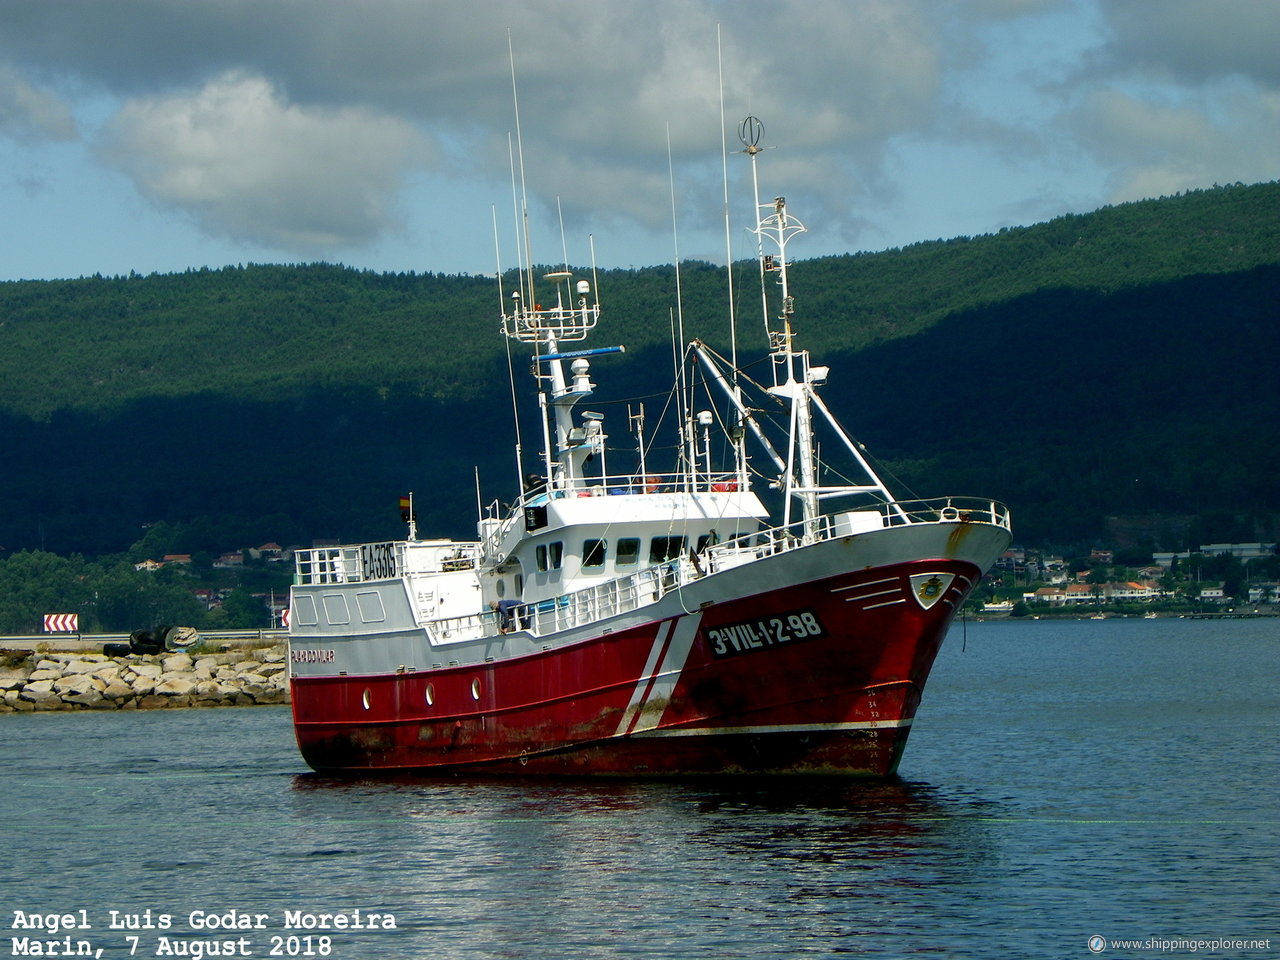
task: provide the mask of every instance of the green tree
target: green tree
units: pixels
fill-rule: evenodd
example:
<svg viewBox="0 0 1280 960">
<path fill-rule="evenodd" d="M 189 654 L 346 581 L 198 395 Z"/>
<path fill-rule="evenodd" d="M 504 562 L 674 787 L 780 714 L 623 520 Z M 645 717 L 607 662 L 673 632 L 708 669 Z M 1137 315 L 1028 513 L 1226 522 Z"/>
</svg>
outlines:
<svg viewBox="0 0 1280 960">
<path fill-rule="evenodd" d="M 131 564 L 122 560 L 101 571 L 97 581 L 97 608 L 101 629 L 108 631 L 130 632 L 139 629 L 148 629 L 163 624 L 202 627 L 206 618 L 205 606 L 192 594 L 190 578 L 163 570 L 153 573 L 135 570 Z"/>
<path fill-rule="evenodd" d="M 223 623 L 227 629 L 247 629 L 270 627 L 270 615 L 266 605 L 261 600 L 242 588 L 237 588 L 228 595 L 222 604 Z"/>
<path fill-rule="evenodd" d="M 66 558 L 42 551 L 22 551 L 0 563 L 0 629 L 10 633 L 34 633 L 42 631 L 44 615 L 54 613 L 75 613 L 83 619 L 92 612 L 95 597 L 93 585 L 84 560 L 78 555 Z M 89 624 L 81 623 L 82 629 Z"/>
</svg>

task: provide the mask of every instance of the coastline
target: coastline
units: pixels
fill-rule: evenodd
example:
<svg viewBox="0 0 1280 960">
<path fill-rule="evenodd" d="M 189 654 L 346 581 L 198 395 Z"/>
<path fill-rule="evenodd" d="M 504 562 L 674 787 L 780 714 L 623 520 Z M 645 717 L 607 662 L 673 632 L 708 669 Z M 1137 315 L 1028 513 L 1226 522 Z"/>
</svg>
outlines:
<svg viewBox="0 0 1280 960">
<path fill-rule="evenodd" d="M 161 654 L 114 657 L 80 651 L 50 652 L 0 650 L 0 713 L 93 709 L 120 710 L 269 705 L 289 703 L 288 673 L 285 644 L 270 645 L 215 653 L 166 652 Z"/>
<path fill-rule="evenodd" d="M 1130 610 L 1100 609 L 1092 608 L 1085 610 L 1038 609 L 1029 611 L 1020 616 L 1004 610 L 969 613 L 968 618 L 975 621 L 1034 620 L 1056 621 L 1067 620 L 1128 619 L 1177 619 L 1200 620 L 1253 619 L 1280 618 L 1280 605 L 1268 604 L 1243 610 L 1203 611 L 1172 611 L 1168 610 L 1141 612 Z"/>
</svg>

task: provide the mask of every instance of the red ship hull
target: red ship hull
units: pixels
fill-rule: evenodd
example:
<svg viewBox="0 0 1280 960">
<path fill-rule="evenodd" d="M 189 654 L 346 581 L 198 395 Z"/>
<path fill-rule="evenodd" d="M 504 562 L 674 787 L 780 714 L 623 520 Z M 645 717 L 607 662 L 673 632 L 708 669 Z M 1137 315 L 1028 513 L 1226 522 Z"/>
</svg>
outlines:
<svg viewBox="0 0 1280 960">
<path fill-rule="evenodd" d="M 318 772 L 465 771 L 511 774 L 674 775 L 717 773 L 890 774 L 896 770 L 932 664 L 954 613 L 983 571 L 965 560 L 929 559 L 867 569 L 721 601 L 707 601 L 682 612 L 523 656 L 470 665 L 369 675 L 293 676 L 292 699 L 296 734 L 303 757 Z"/>
</svg>

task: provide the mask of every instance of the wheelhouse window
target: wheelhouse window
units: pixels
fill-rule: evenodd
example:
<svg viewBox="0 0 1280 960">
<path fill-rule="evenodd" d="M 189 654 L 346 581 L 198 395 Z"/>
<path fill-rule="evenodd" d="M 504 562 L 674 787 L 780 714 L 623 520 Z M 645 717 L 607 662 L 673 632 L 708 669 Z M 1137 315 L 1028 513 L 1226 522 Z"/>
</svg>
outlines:
<svg viewBox="0 0 1280 960">
<path fill-rule="evenodd" d="M 701 535 L 697 538 L 696 552 L 700 554 L 706 550 L 709 546 L 714 546 L 720 542 L 717 532 L 713 530 L 710 533 Z"/>
<path fill-rule="evenodd" d="M 616 544 L 616 550 L 615 563 L 618 567 L 634 565 L 638 563 L 639 559 L 641 542 L 639 538 L 620 538 Z"/>
<path fill-rule="evenodd" d="M 685 551 L 686 537 L 680 536 L 678 537 L 655 537 L 651 539 L 650 554 L 650 563 L 659 563 L 681 557 Z"/>
<path fill-rule="evenodd" d="M 549 544 L 540 544 L 535 547 L 535 564 L 537 572 L 544 572 L 561 568 L 563 561 L 563 542 L 557 541 Z"/>
<path fill-rule="evenodd" d="M 607 551 L 607 542 L 602 539 L 585 539 L 583 547 L 583 568 L 593 568 L 602 567 L 605 563 Z"/>
</svg>

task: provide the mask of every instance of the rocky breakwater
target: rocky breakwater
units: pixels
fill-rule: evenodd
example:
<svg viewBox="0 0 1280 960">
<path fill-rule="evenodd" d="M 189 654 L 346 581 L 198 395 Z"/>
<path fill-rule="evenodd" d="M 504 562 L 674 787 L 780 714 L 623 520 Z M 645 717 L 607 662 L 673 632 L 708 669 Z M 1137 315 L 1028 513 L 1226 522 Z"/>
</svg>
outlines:
<svg viewBox="0 0 1280 960">
<path fill-rule="evenodd" d="M 172 653 L 115 657 L 86 653 L 36 653 L 0 658 L 0 712 L 90 709 L 145 709 L 187 707 L 243 706 L 288 703 L 288 672 L 283 646 L 206 654 Z"/>
</svg>

